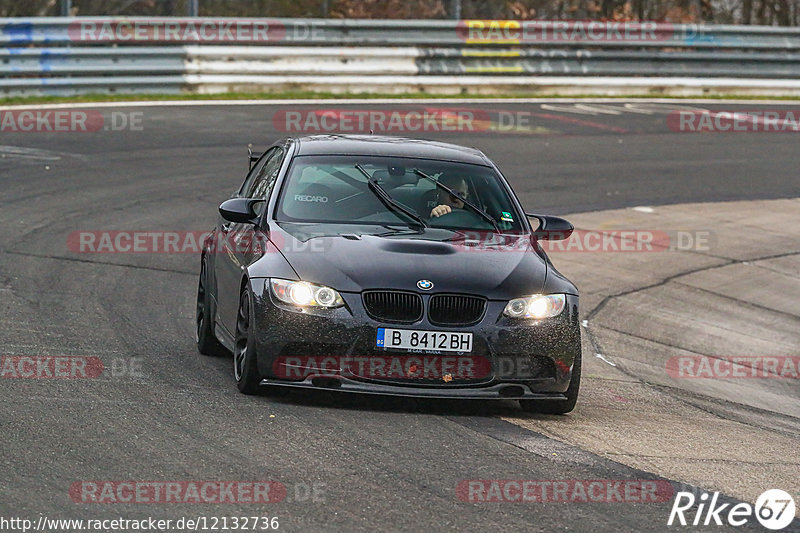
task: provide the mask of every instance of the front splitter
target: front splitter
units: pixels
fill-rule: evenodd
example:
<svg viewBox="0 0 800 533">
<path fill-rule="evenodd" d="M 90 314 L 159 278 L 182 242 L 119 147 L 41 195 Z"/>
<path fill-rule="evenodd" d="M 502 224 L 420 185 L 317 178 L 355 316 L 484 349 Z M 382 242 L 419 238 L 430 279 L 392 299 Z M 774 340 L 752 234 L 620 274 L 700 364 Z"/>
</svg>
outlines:
<svg viewBox="0 0 800 533">
<path fill-rule="evenodd" d="M 302 389 L 307 389 L 378 395 L 423 398 L 452 399 L 518 400 L 545 400 L 550 401 L 567 400 L 566 396 L 561 393 L 538 393 L 531 391 L 527 385 L 521 384 L 500 384 L 484 387 L 450 389 L 440 388 L 427 388 L 404 386 L 396 386 L 385 384 L 368 383 L 338 377 L 321 380 L 317 378 L 308 378 L 303 381 L 294 382 L 270 379 L 264 379 L 260 382 L 260 386 L 273 386 Z"/>
</svg>

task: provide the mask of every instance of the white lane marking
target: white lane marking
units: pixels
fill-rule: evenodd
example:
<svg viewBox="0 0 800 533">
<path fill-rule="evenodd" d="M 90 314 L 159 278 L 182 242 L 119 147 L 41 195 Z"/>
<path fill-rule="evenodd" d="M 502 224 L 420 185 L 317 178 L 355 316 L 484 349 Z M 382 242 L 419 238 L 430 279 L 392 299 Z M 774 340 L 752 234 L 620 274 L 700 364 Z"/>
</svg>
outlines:
<svg viewBox="0 0 800 533">
<path fill-rule="evenodd" d="M 539 107 L 544 110 L 559 112 L 580 114 L 585 115 L 595 116 L 599 113 L 588 109 L 578 109 L 576 105 L 561 105 L 543 104 Z"/>
<path fill-rule="evenodd" d="M 56 161 L 61 159 L 61 155 L 56 153 L 38 149 L 4 145 L 0 145 L 0 158 L 4 159 L 8 158 L 13 159 L 29 159 L 49 161 Z"/>
<path fill-rule="evenodd" d="M 651 207 L 647 206 L 636 206 L 638 207 L 633 207 L 632 210 L 645 213 L 653 213 L 654 211 L 655 210 Z"/>
<path fill-rule="evenodd" d="M 597 105 L 575 104 L 575 108 L 578 109 L 590 111 L 601 114 L 618 115 L 622 114 L 626 109 L 617 106 L 605 105 Z"/>
<path fill-rule="evenodd" d="M 562 98 L 544 98 L 436 98 L 414 99 L 390 98 L 368 99 L 358 98 L 320 99 L 220 100 L 180 100 L 104 102 L 48 103 L 0 106 L 0 110 L 104 108 L 149 107 L 239 106 L 264 106 L 309 105 L 322 106 L 351 104 L 356 105 L 376 104 L 381 105 L 397 105 L 408 104 L 412 105 L 433 104 L 512 104 L 579 103 L 619 103 L 621 99 L 598 98 L 594 99 Z M 631 105 L 635 105 L 636 112 L 641 112 L 646 109 L 655 112 L 668 112 L 675 109 L 692 110 L 688 104 L 714 104 L 776 106 L 796 106 L 798 102 L 789 100 L 716 100 L 668 98 L 648 99 L 633 98 L 623 100 L 630 103 L 624 105 L 632 112 Z M 705 108 L 693 108 L 704 112 Z"/>
<path fill-rule="evenodd" d="M 695 107 L 690 105 L 672 104 L 658 104 L 646 102 L 648 103 L 627 103 L 622 106 L 599 104 L 588 105 L 584 103 L 565 104 L 561 105 L 543 104 L 539 107 L 543 109 L 558 112 L 581 114 L 593 116 L 602 115 L 620 115 L 624 113 L 629 113 L 651 115 L 656 113 L 663 114 L 668 114 L 675 110 L 702 112 L 708 111 L 704 108 Z"/>
<path fill-rule="evenodd" d="M 613 367 L 616 367 L 617 365 L 604 357 L 602 354 L 598 353 L 596 353 L 595 356 L 608 364 Z"/>
<path fill-rule="evenodd" d="M 652 113 L 668 114 L 673 111 L 686 111 L 707 112 L 707 108 L 695 107 L 688 105 L 682 105 L 682 104 L 674 102 L 658 103 L 643 102 L 626 104 L 625 107 L 632 112 L 641 112 L 648 111 Z M 728 103 L 726 102 L 708 101 L 707 103 Z M 696 102 L 686 102 L 689 103 L 698 103 Z"/>
<path fill-rule="evenodd" d="M 640 108 L 634 103 L 627 103 L 623 106 L 626 111 L 634 113 L 649 115 L 652 115 L 655 111 L 645 108 Z"/>
</svg>

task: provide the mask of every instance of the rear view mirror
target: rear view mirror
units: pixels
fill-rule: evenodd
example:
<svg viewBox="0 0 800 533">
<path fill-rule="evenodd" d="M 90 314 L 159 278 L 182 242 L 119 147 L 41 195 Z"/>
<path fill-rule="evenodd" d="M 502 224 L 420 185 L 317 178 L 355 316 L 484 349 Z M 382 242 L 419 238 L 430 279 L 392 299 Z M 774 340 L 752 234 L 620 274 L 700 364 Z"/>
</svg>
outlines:
<svg viewBox="0 0 800 533">
<path fill-rule="evenodd" d="M 552 216 L 525 213 L 529 218 L 536 218 L 539 222 L 539 227 L 533 233 L 534 237 L 544 240 L 563 240 L 569 238 L 574 230 L 574 226 L 569 222 L 563 218 Z"/>
<path fill-rule="evenodd" d="M 219 207 L 220 215 L 227 221 L 235 223 L 251 223 L 256 224 L 258 216 L 254 209 L 255 204 L 264 200 L 245 198 L 233 198 L 222 203 Z"/>
</svg>

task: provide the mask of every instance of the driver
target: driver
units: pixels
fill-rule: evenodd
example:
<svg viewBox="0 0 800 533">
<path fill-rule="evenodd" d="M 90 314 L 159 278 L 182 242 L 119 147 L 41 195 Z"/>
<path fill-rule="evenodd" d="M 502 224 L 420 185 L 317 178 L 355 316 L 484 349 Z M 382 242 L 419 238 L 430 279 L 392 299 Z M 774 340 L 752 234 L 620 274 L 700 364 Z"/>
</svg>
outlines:
<svg viewBox="0 0 800 533">
<path fill-rule="evenodd" d="M 459 198 L 447 192 L 439 187 L 437 197 L 438 205 L 431 210 L 430 217 L 439 217 L 446 214 L 451 213 L 453 209 L 462 209 L 465 203 Z M 465 178 L 457 175 L 445 175 L 440 178 L 439 182 L 448 187 L 463 198 L 467 199 L 469 192 Z"/>
</svg>

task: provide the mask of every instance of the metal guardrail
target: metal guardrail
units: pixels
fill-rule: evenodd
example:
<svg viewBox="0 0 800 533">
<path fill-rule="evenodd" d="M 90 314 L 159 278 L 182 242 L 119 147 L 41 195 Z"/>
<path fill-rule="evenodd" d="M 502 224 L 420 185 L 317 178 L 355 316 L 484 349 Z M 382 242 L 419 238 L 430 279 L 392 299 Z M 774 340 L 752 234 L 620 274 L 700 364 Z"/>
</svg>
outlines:
<svg viewBox="0 0 800 533">
<path fill-rule="evenodd" d="M 780 80 L 781 92 L 795 83 L 800 93 L 800 28 L 672 25 L 668 24 L 632 25 L 632 39 L 623 26 L 609 29 L 584 22 L 533 22 L 521 29 L 517 22 L 501 21 L 476 23 L 477 31 L 466 21 L 429 21 L 298 19 L 127 19 L 103 18 L 0 19 L 0 95 L 74 94 L 92 92 L 208 92 L 300 88 L 363 91 L 392 89 L 413 90 L 454 90 L 480 87 L 485 94 L 495 84 L 497 92 L 520 91 L 546 83 L 553 77 L 581 78 L 594 87 L 597 77 L 635 78 L 639 85 L 647 85 L 647 79 L 677 77 L 712 81 L 717 78 L 748 80 Z"/>
<path fill-rule="evenodd" d="M 10 48 L 0 49 L 0 74 L 7 77 L 40 74 L 44 77 L 53 77 L 63 75 L 101 75 L 112 73 L 120 75 L 138 73 L 169 74 L 183 74 L 186 54 L 179 46 L 169 48 Z"/>
<path fill-rule="evenodd" d="M 228 25 L 262 29 L 269 44 L 336 46 L 432 46 L 443 45 L 454 46 L 470 44 L 469 21 L 433 20 L 309 19 L 187 18 L 120 18 L 108 17 L 82 18 L 47 17 L 43 18 L 0 18 L 0 43 L 7 45 L 49 45 L 110 44 L 127 46 L 160 42 L 175 42 L 169 35 L 198 35 L 198 40 L 184 40 L 185 44 L 203 44 L 203 24 Z M 665 47 L 773 49 L 800 50 L 800 28 L 785 27 L 648 23 L 628 23 L 628 27 L 643 27 L 652 38 L 642 40 L 628 39 L 621 35 L 605 40 L 586 35 L 592 27 L 601 29 L 614 23 L 575 21 L 526 21 L 520 29 L 517 21 L 493 21 L 499 24 L 499 31 L 520 34 L 519 46 L 602 47 L 630 48 Z M 151 35 L 139 40 L 128 31 L 133 25 L 175 28 L 177 32 L 157 38 Z M 482 44 L 493 46 L 506 46 L 511 43 L 496 38 Z M 244 44 L 232 36 L 215 44 Z M 102 35 L 104 26 L 111 29 L 111 34 Z M 487 26 L 483 33 L 487 35 L 493 32 Z"/>
</svg>

